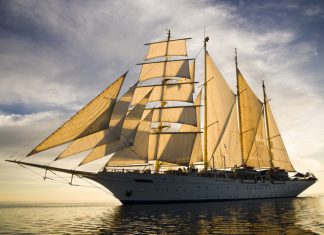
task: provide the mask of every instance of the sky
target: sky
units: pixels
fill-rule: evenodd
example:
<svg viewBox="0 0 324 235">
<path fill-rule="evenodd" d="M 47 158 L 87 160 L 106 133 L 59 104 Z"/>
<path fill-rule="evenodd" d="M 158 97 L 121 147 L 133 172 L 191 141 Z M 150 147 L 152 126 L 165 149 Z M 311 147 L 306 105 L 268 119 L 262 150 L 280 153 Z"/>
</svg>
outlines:
<svg viewBox="0 0 324 235">
<path fill-rule="evenodd" d="M 171 29 L 171 38 L 192 37 L 188 42 L 189 57 L 196 57 L 202 47 L 204 29 L 209 37 L 208 50 L 230 86 L 235 89 L 234 47 L 238 49 L 238 61 L 240 69 L 258 96 L 262 98 L 261 84 L 263 79 L 290 158 L 296 170 L 304 172 L 310 169 L 320 180 L 304 193 L 309 194 L 324 194 L 324 52 L 324 2 L 319 0 L 289 1 L 219 1 L 173 0 L 69 1 L 35 1 L 31 0 L 19 1 L 10 1 L 0 1 L 0 201 L 36 201 L 71 202 L 116 201 L 106 190 L 95 187 L 71 186 L 54 181 L 41 179 L 45 171 L 34 170 L 38 175 L 18 165 L 5 162 L 4 159 L 22 157 L 106 87 L 127 70 L 131 69 L 122 91 L 126 91 L 137 79 L 138 66 L 133 65 L 143 61 L 147 49 L 143 44 L 152 41 L 166 39 L 166 29 Z M 103 165 L 104 159 L 92 164 L 93 170 Z"/>
</svg>

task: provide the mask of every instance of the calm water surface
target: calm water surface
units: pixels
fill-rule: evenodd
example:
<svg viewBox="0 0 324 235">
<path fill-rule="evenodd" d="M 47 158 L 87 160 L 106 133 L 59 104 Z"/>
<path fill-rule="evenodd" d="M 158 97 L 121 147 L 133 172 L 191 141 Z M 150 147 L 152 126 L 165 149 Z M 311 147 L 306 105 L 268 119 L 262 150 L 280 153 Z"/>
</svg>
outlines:
<svg viewBox="0 0 324 235">
<path fill-rule="evenodd" d="M 0 234 L 265 234 L 324 234 L 324 196 L 318 197 L 305 197 L 290 199 L 252 200 L 243 201 L 185 204 L 143 205 L 135 205 L 129 206 L 105 204 L 7 204 L 0 204 Z"/>
</svg>

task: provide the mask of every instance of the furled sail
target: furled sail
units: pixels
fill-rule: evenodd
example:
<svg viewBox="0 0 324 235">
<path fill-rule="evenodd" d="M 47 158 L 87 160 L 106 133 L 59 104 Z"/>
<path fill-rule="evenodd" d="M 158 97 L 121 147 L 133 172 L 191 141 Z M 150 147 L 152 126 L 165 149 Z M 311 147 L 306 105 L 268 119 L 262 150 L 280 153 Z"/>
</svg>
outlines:
<svg viewBox="0 0 324 235">
<path fill-rule="evenodd" d="M 150 93 L 148 93 L 129 113 L 126 117 L 124 122 L 120 136 L 119 142 L 112 145 L 109 143 L 104 143 L 101 140 L 96 146 L 83 160 L 80 164 L 81 165 L 88 163 L 105 156 L 115 152 L 123 148 L 133 145 L 138 126 L 140 122 L 144 112 Z"/>
<path fill-rule="evenodd" d="M 66 143 L 71 141 L 107 128 L 108 128 L 109 120 L 111 115 L 117 98 L 122 85 L 127 74 L 126 72 L 112 84 L 71 118 L 52 134 L 34 149 L 28 156 Z"/>
<path fill-rule="evenodd" d="M 289 157 L 282 139 L 277 125 L 273 114 L 271 110 L 270 105 L 266 105 L 267 109 L 266 111 L 268 116 L 269 129 L 270 147 L 272 156 L 272 160 L 274 167 L 278 167 L 287 171 L 295 171 L 290 161 Z"/>
<path fill-rule="evenodd" d="M 158 42 L 156 42 L 148 44 L 149 46 L 148 52 L 146 56 L 146 60 L 147 60 L 160 57 L 169 56 L 187 56 L 186 41 L 186 39 L 175 39 L 177 40 L 173 40 Z"/>
<path fill-rule="evenodd" d="M 120 136 L 125 118 L 136 87 L 136 84 L 130 88 L 116 103 L 110 120 L 108 129 L 103 130 L 95 133 L 78 139 L 73 142 L 56 158 L 56 160 L 64 158 L 69 156 L 75 154 L 88 150 L 95 147 L 100 144 L 111 143 L 117 141 L 120 137 Z"/>
<path fill-rule="evenodd" d="M 263 114 L 262 113 L 259 123 L 258 127 L 252 147 L 248 158 L 246 162 L 247 166 L 252 166 L 256 168 L 269 168 L 270 166 L 270 160 L 269 149 L 267 145 L 267 140 L 265 126 L 265 122 Z"/>
<path fill-rule="evenodd" d="M 208 107 L 207 124 L 207 137 L 208 141 L 207 150 L 208 154 L 206 159 L 210 167 L 221 167 L 220 159 L 226 156 L 227 166 L 233 166 L 237 164 L 237 159 L 241 159 L 240 154 L 237 150 L 240 146 L 236 144 L 236 139 L 229 138 L 238 134 L 238 130 L 237 123 L 235 105 L 235 95 L 230 88 L 208 53 L 207 52 L 206 65 L 207 82 L 206 86 L 207 90 L 207 103 Z"/>
<path fill-rule="evenodd" d="M 127 148 L 125 148 L 115 153 L 105 166 L 120 166 L 136 164 L 140 164 L 147 163 L 148 159 L 148 141 L 151 127 L 152 111 L 147 114 L 147 115 L 139 125 L 135 138 L 134 145 Z"/>
<path fill-rule="evenodd" d="M 239 115 L 241 127 L 242 148 L 243 156 L 243 164 L 245 164 L 249 157 L 251 150 L 253 144 L 255 139 L 261 116 L 262 108 L 262 103 L 257 97 L 249 86 L 241 73 L 237 67 L 238 84 L 239 90 L 238 89 L 239 95 L 239 105 L 240 115 Z"/>
<path fill-rule="evenodd" d="M 189 59 L 184 59 L 180 60 L 172 60 L 146 63 L 142 64 L 142 67 L 141 72 L 139 77 L 139 81 L 143 81 L 155 78 L 168 77 L 190 78 L 189 63 Z"/>
</svg>

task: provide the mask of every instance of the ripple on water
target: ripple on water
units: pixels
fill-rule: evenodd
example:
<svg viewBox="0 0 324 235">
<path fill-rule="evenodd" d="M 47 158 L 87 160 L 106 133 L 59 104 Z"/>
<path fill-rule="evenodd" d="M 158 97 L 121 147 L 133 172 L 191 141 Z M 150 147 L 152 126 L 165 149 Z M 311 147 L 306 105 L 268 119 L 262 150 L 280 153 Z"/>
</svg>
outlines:
<svg viewBox="0 0 324 235">
<path fill-rule="evenodd" d="M 285 199 L 259 200 L 224 202 L 187 204 L 141 205 L 126 206 L 102 204 L 0 204 L 0 234 L 17 233 L 40 234 L 163 234 L 252 234 L 260 233 L 291 234 L 305 234 L 324 233 L 324 197 L 303 197 L 305 198 Z"/>
</svg>

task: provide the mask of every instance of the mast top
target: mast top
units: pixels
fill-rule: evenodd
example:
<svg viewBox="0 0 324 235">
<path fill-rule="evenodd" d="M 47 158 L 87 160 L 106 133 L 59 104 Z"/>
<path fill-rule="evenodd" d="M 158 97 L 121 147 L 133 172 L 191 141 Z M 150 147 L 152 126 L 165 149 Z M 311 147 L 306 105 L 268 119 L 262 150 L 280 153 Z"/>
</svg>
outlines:
<svg viewBox="0 0 324 235">
<path fill-rule="evenodd" d="M 171 36 L 171 32 L 170 29 L 167 29 L 167 41 L 169 41 Z"/>
<path fill-rule="evenodd" d="M 209 41 L 209 37 L 207 35 L 204 39 L 204 48 L 206 49 L 207 42 Z"/>
<path fill-rule="evenodd" d="M 238 59 L 237 52 L 237 48 L 235 48 L 235 62 L 236 68 L 238 65 Z"/>
</svg>

